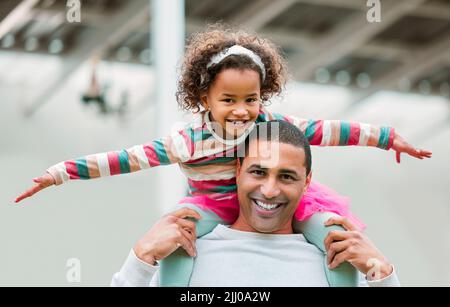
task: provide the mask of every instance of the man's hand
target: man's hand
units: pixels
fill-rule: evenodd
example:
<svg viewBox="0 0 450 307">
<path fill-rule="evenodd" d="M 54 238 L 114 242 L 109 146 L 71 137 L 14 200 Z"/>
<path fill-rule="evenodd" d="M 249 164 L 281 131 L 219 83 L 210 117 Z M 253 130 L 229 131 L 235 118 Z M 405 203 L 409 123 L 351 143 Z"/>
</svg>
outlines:
<svg viewBox="0 0 450 307">
<path fill-rule="evenodd" d="M 406 153 L 410 155 L 419 159 L 427 158 L 431 158 L 432 154 L 432 152 L 415 148 L 404 140 L 400 135 L 396 134 L 395 133 L 392 149 L 397 152 L 396 153 L 396 159 L 397 163 L 400 163 L 401 159 L 400 160 L 401 153 Z"/>
<path fill-rule="evenodd" d="M 340 264 L 345 261 L 351 264 L 370 279 L 381 279 L 390 275 L 393 271 L 393 267 L 385 257 L 361 231 L 352 223 L 347 218 L 341 217 L 332 217 L 325 224 L 326 226 L 335 225 L 341 225 L 348 231 L 330 231 L 324 242 L 327 252 L 327 259 L 330 269 L 336 268 Z M 367 272 L 370 272 L 369 277 Z"/>
<path fill-rule="evenodd" d="M 20 195 L 15 199 L 15 203 L 17 203 L 24 199 L 28 197 L 30 197 L 36 193 L 50 186 L 55 184 L 55 180 L 50 174 L 46 174 L 41 177 L 34 178 L 33 181 L 36 183 L 32 187 Z"/>
<path fill-rule="evenodd" d="M 160 220 L 149 230 L 145 236 L 138 241 L 134 247 L 134 252 L 139 259 L 151 265 L 155 265 L 156 261 L 164 259 L 180 247 L 182 247 L 192 257 L 196 257 L 196 251 L 195 242 L 197 237 L 196 232 L 195 223 L 184 218 L 188 217 L 196 219 L 201 219 L 201 216 L 194 210 L 188 208 L 184 208 L 164 216 L 161 220 Z"/>
</svg>

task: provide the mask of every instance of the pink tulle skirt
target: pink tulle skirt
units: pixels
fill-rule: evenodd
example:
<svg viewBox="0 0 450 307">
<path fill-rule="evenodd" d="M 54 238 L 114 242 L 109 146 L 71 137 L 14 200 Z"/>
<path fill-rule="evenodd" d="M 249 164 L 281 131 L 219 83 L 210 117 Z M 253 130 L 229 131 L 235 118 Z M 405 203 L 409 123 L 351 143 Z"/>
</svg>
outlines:
<svg viewBox="0 0 450 307">
<path fill-rule="evenodd" d="M 338 194 L 337 192 L 317 182 L 312 182 L 303 196 L 295 212 L 294 218 L 299 221 L 303 221 L 308 219 L 316 213 L 323 212 L 331 212 L 341 216 L 346 217 L 360 229 L 365 229 L 366 225 L 350 212 L 349 205 L 349 198 Z M 181 200 L 180 204 L 187 203 L 197 205 L 200 209 L 208 211 L 209 210 L 215 213 L 227 223 L 233 223 L 237 218 L 239 214 L 239 205 L 238 198 L 236 193 L 229 193 L 225 194 L 220 194 L 220 197 L 209 195 L 186 197 Z"/>
</svg>

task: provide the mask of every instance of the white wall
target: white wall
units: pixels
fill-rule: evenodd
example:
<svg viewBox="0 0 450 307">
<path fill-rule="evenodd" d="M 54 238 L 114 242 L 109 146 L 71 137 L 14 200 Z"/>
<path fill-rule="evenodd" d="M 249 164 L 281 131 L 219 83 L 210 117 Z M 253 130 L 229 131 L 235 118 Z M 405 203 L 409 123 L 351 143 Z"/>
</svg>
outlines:
<svg viewBox="0 0 450 307">
<path fill-rule="evenodd" d="M 133 243 L 162 215 L 163 207 L 151 202 L 154 194 L 152 170 L 134 174 L 84 182 L 73 182 L 46 190 L 18 205 L 13 204 L 13 199 L 32 184 L 31 179 L 43 173 L 47 167 L 62 160 L 96 152 L 122 148 L 149 141 L 155 137 L 151 123 L 157 111 L 149 107 L 131 123 L 122 126 L 115 118 L 100 118 L 79 102 L 79 96 L 85 85 L 82 70 L 30 119 L 21 116 L 21 107 L 42 87 L 40 83 L 54 74 L 50 73 L 24 85 L 9 78 L 3 72 L 0 77 L 0 188 L 0 285 L 71 285 L 66 280 L 66 261 L 70 258 L 79 258 L 82 266 L 82 286 L 108 285 L 112 274 L 119 269 Z M 352 198 L 352 209 L 369 225 L 367 233 L 381 250 L 395 263 L 402 282 L 406 285 L 450 285 L 450 268 L 447 264 L 450 254 L 449 236 L 450 232 L 449 183 L 450 129 L 448 124 L 432 131 L 426 130 L 448 113 L 448 106 L 442 100 L 411 96 L 400 98 L 387 95 L 374 100 L 351 113 L 343 114 L 343 118 L 376 123 L 386 123 L 399 127 L 399 132 L 418 146 L 432 150 L 435 156 L 426 162 L 405 157 L 401 165 L 395 164 L 394 153 L 370 148 L 313 148 L 314 178 L 319 181 Z M 337 114 L 346 104 L 348 93 L 344 91 L 304 86 L 294 95 L 286 95 L 286 102 L 281 106 L 275 103 L 272 109 L 282 109 L 286 113 L 310 118 L 326 118 Z M 113 79 L 115 88 L 133 87 L 132 95 L 133 103 L 139 103 L 149 90 L 151 78 L 143 68 L 116 65 L 114 69 L 104 68 L 104 79 Z M 429 137 L 420 137 L 421 132 Z"/>
</svg>

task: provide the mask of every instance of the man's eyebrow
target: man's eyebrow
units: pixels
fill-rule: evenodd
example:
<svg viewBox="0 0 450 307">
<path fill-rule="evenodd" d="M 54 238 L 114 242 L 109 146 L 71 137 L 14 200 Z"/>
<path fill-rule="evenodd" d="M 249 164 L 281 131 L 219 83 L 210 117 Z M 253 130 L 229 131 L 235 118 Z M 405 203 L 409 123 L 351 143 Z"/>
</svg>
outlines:
<svg viewBox="0 0 450 307">
<path fill-rule="evenodd" d="M 248 169 L 252 168 L 267 169 L 269 168 L 265 167 L 264 167 L 260 164 L 253 164 L 249 166 Z"/>
<path fill-rule="evenodd" d="M 292 169 L 288 169 L 284 168 L 279 170 L 279 173 L 284 174 L 288 174 L 298 178 L 301 178 L 301 174 L 300 174 L 296 171 Z M 258 168 L 259 169 L 266 170 L 270 169 L 268 167 L 264 167 L 264 165 L 258 164 L 257 165 L 256 163 L 251 165 L 246 169 Z"/>
<path fill-rule="evenodd" d="M 294 170 L 290 169 L 282 169 L 278 172 L 285 174 L 290 174 L 295 176 L 297 177 L 301 176 Z"/>
</svg>

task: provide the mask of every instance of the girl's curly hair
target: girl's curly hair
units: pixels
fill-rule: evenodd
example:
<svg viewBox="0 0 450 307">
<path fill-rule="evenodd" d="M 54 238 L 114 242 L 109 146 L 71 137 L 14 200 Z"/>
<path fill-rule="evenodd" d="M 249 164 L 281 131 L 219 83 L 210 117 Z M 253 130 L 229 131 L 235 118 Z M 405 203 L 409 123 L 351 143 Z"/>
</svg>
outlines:
<svg viewBox="0 0 450 307">
<path fill-rule="evenodd" d="M 214 81 L 217 74 L 223 70 L 228 68 L 245 69 L 251 69 L 259 73 L 261 84 L 261 98 L 263 103 L 267 103 L 270 98 L 275 95 L 280 95 L 286 83 L 288 76 L 286 61 L 282 55 L 281 49 L 268 40 L 255 34 L 250 34 L 241 30 L 225 29 L 223 25 L 217 24 L 208 26 L 204 32 L 196 33 L 191 37 L 188 43 L 183 63 L 181 67 L 181 76 L 178 82 L 178 88 L 176 96 L 179 105 L 182 109 L 196 112 L 200 111 L 200 95 L 205 92 Z M 247 56 L 243 55 L 233 55 L 229 56 L 219 63 L 208 68 L 206 68 L 212 57 L 214 55 L 236 44 L 242 46 L 255 52 L 261 59 L 265 67 L 265 79 L 263 82 L 260 67 Z"/>
</svg>

